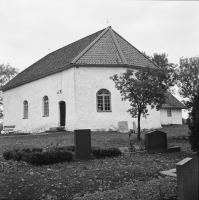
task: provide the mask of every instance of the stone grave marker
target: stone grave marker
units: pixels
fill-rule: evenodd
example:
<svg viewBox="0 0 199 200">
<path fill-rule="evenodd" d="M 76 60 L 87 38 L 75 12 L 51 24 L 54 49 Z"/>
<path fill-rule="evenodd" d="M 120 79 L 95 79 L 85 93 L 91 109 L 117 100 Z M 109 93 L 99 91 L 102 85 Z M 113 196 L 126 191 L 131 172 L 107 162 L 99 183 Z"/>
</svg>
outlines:
<svg viewBox="0 0 199 200">
<path fill-rule="evenodd" d="M 74 137 L 75 153 L 75 157 L 78 159 L 90 159 L 91 157 L 91 133 L 90 129 L 83 129 L 79 130 L 74 130 Z"/>
<path fill-rule="evenodd" d="M 167 137 L 166 133 L 159 131 L 151 131 L 153 132 L 146 133 L 145 136 L 145 149 L 148 151 L 152 150 L 165 149 L 167 148 Z"/>
<path fill-rule="evenodd" d="M 178 200 L 198 200 L 199 198 L 199 162 L 198 164 L 199 160 L 196 158 L 186 158 L 180 162 L 176 164 L 177 176 L 177 180 L 178 196 Z"/>
<path fill-rule="evenodd" d="M 126 121 L 120 121 L 119 123 L 118 121 L 118 126 L 119 132 L 124 133 L 130 132 L 129 131 L 128 126 L 128 122 Z"/>
<path fill-rule="evenodd" d="M 133 122 L 133 129 L 134 133 L 137 133 L 137 129 L 136 124 L 137 123 Z"/>
</svg>

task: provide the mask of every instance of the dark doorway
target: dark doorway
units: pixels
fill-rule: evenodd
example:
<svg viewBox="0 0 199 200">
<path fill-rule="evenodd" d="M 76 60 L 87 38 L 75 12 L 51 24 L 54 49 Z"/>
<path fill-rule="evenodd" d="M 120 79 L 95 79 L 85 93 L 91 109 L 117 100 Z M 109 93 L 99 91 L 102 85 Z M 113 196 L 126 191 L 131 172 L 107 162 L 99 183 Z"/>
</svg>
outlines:
<svg viewBox="0 0 199 200">
<path fill-rule="evenodd" d="M 60 101 L 62 102 L 59 102 L 60 112 L 60 126 L 65 126 L 66 111 L 66 106 L 64 101 Z"/>
</svg>

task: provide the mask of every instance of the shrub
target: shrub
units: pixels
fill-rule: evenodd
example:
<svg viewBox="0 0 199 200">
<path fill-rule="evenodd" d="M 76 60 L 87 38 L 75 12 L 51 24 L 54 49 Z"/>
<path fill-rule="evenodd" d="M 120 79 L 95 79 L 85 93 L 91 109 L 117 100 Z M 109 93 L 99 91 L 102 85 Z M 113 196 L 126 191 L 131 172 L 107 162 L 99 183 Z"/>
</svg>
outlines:
<svg viewBox="0 0 199 200">
<path fill-rule="evenodd" d="M 33 152 L 35 153 L 31 153 L 29 156 L 29 163 L 31 163 L 33 165 L 43 165 L 44 163 L 44 155 L 40 152 Z"/>
<path fill-rule="evenodd" d="M 193 107 L 190 113 L 189 114 L 189 119 L 187 121 L 189 126 L 189 130 L 190 130 L 188 134 L 189 134 L 189 143 L 190 141 L 192 151 L 198 153 L 199 155 L 199 102 L 198 104 L 199 100 L 199 91 L 198 93 L 194 98 L 193 103 Z"/>
<path fill-rule="evenodd" d="M 12 153 L 11 151 L 12 159 L 16 161 L 20 161 L 24 152 L 22 151 L 13 151 Z"/>
<path fill-rule="evenodd" d="M 28 153 L 32 152 L 31 151 L 31 149 L 29 148 L 23 148 L 21 151 Z"/>
<path fill-rule="evenodd" d="M 68 146 L 65 148 L 69 151 L 75 152 L 75 146 L 73 145 L 69 146 Z"/>
<path fill-rule="evenodd" d="M 21 156 L 21 160 L 26 162 L 29 163 L 29 159 L 30 153 L 23 152 L 23 154 Z"/>
<path fill-rule="evenodd" d="M 122 155 L 121 151 L 117 148 L 112 148 L 104 149 L 97 148 L 93 149 L 92 153 L 95 158 L 99 158 L 112 157 L 120 156 Z"/>
<path fill-rule="evenodd" d="M 32 148 L 32 152 L 43 152 L 43 149 L 41 148 Z"/>
<path fill-rule="evenodd" d="M 9 151 L 5 151 L 3 154 L 4 159 L 7 160 L 8 160 L 12 159 L 11 152 Z"/>
<path fill-rule="evenodd" d="M 48 165 L 58 163 L 62 163 L 67 161 L 69 162 L 74 160 L 74 156 L 72 152 L 71 151 L 63 150 L 58 149 L 60 148 L 55 148 L 50 150 L 49 150 L 45 152 L 32 152 L 29 157 L 29 162 L 34 165 Z"/>
</svg>

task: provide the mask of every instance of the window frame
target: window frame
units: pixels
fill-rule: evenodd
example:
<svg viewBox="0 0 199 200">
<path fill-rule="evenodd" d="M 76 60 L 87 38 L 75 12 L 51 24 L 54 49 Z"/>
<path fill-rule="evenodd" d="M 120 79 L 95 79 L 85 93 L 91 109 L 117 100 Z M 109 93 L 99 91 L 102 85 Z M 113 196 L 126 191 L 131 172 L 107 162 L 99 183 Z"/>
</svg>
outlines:
<svg viewBox="0 0 199 200">
<path fill-rule="evenodd" d="M 29 101 L 25 100 L 23 102 L 23 119 L 28 119 L 28 102 Z"/>
<path fill-rule="evenodd" d="M 167 109 L 167 117 L 172 117 L 172 109 Z"/>
<path fill-rule="evenodd" d="M 49 100 L 48 96 L 45 95 L 43 98 L 43 117 L 48 117 L 49 115 Z M 46 98 L 48 99 L 45 99 Z M 47 109 L 46 110 L 46 108 L 47 108 Z"/>
<path fill-rule="evenodd" d="M 102 111 L 102 113 L 107 112 L 112 112 L 111 99 L 111 92 L 108 90 L 104 88 L 103 88 L 99 90 L 98 91 L 96 94 L 96 106 L 97 112 L 101 113 Z M 108 96 L 109 98 L 109 105 L 110 109 L 109 110 L 105 110 L 105 97 Z M 103 110 L 99 110 L 98 101 L 98 97 L 101 96 L 102 96 L 102 102 Z M 109 93 L 107 94 L 100 94 L 102 95 L 99 94 L 102 90 L 103 92 L 103 90 Z"/>
</svg>

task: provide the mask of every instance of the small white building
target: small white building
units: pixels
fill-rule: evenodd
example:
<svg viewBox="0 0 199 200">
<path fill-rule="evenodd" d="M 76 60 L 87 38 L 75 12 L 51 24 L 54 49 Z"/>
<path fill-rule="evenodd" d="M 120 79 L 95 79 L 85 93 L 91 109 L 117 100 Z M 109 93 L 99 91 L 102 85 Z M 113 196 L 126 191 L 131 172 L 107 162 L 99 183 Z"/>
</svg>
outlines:
<svg viewBox="0 0 199 200">
<path fill-rule="evenodd" d="M 154 63 L 123 38 L 110 27 L 106 28 L 57 50 L 47 55 L 23 71 L 19 74 L 7 84 L 3 87 L 4 122 L 4 126 L 14 126 L 16 131 L 29 132 L 41 132 L 53 127 L 65 126 L 66 130 L 72 131 L 76 129 L 107 130 L 118 130 L 118 122 L 123 121 L 128 121 L 129 128 L 132 128 L 132 122 L 137 123 L 137 119 L 133 119 L 127 112 L 130 102 L 121 100 L 120 92 L 116 89 L 113 81 L 108 78 L 114 74 L 121 74 L 128 68 L 139 70 L 139 68 L 149 66 L 153 68 L 157 67 Z M 162 124 L 182 124 L 182 116 L 181 109 L 185 108 L 183 104 L 168 93 L 168 101 L 159 112 L 155 109 L 149 111 L 149 115 L 146 119 L 141 117 L 141 128 L 151 129 L 152 128 L 160 128 Z M 172 103 L 175 99 L 175 104 Z"/>
</svg>

